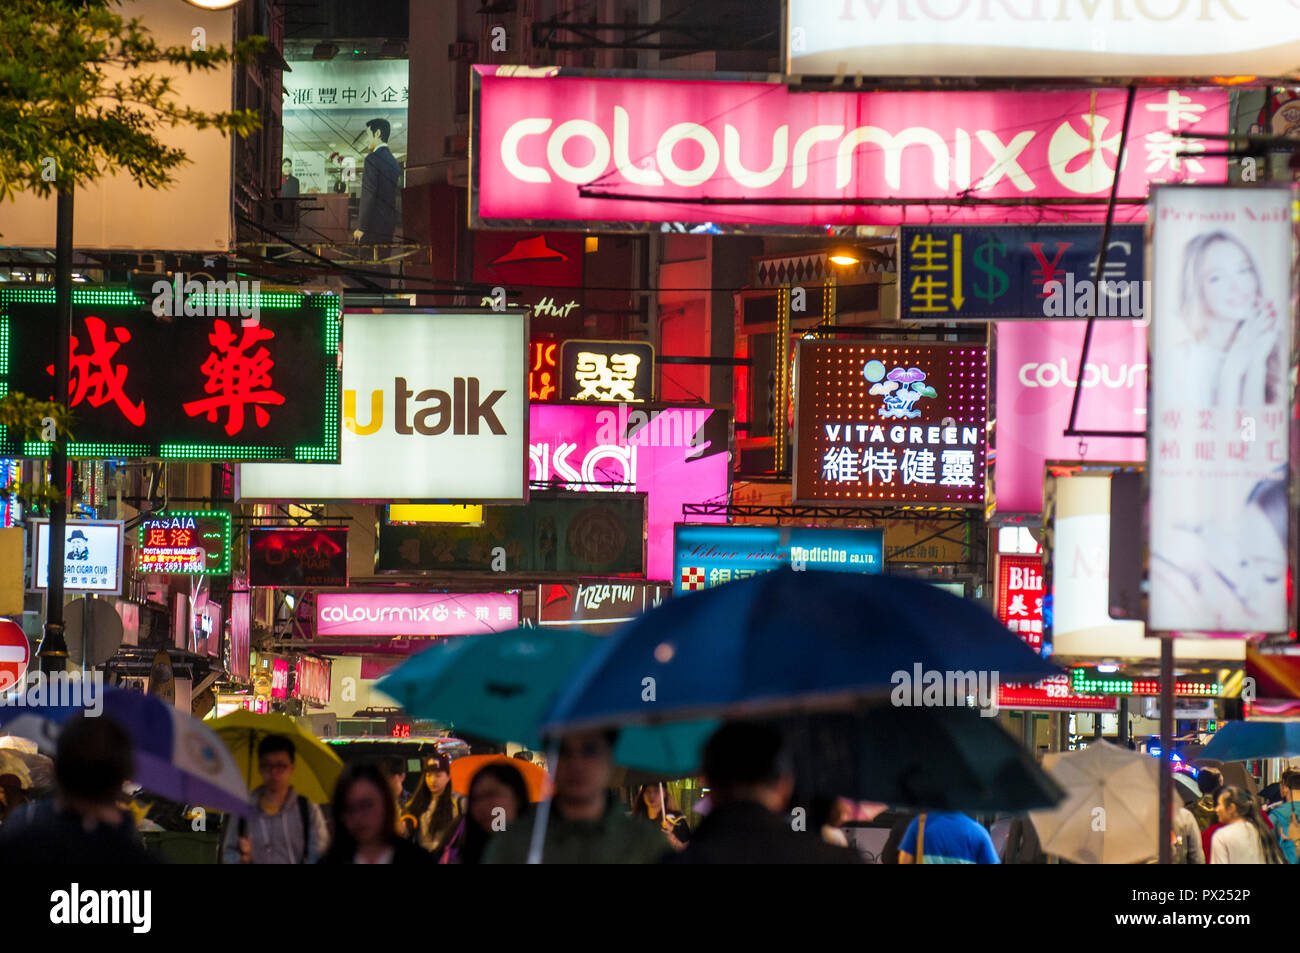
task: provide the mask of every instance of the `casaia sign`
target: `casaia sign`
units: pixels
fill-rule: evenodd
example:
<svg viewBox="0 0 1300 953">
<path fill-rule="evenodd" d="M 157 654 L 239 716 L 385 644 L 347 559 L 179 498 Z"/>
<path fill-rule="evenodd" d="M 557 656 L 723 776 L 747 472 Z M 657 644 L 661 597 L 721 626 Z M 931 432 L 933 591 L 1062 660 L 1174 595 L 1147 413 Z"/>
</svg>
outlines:
<svg viewBox="0 0 1300 953">
<path fill-rule="evenodd" d="M 788 0 L 786 70 L 793 75 L 831 75 L 841 72 L 874 76 L 964 76 L 1205 77 L 1224 75 L 1284 76 L 1300 69 L 1300 3 L 1295 0 Z"/>
</svg>

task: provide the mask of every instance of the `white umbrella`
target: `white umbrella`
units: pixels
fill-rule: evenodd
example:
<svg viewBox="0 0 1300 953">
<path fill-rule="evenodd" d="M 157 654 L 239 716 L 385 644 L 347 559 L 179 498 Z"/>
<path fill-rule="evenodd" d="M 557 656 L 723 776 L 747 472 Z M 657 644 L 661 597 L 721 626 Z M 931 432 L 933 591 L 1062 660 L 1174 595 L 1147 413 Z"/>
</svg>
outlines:
<svg viewBox="0 0 1300 953">
<path fill-rule="evenodd" d="M 1044 759 L 1044 768 L 1068 794 L 1055 809 L 1029 812 L 1045 852 L 1076 863 L 1134 864 L 1148 862 L 1158 855 L 1158 761 L 1152 757 L 1099 741 L 1080 751 L 1049 754 Z"/>
<path fill-rule="evenodd" d="M 0 776 L 10 775 L 17 779 L 19 788 L 25 790 L 31 788 L 32 782 L 30 772 L 25 762 L 16 752 L 5 750 L 0 750 Z"/>
</svg>

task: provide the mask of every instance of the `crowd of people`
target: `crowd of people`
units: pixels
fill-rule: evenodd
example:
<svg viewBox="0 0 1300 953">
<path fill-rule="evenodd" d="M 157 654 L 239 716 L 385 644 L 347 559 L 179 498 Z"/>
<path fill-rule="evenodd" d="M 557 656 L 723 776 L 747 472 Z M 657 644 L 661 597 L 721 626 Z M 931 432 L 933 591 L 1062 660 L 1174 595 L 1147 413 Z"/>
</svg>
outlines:
<svg viewBox="0 0 1300 953">
<path fill-rule="evenodd" d="M 295 791 L 296 752 L 291 738 L 267 734 L 256 747 L 260 783 L 252 792 L 247 816 L 228 815 L 222 829 L 220 861 L 229 864 L 522 864 L 538 856 L 543 863 L 855 863 L 863 859 L 843 833 L 853 806 L 839 798 L 814 801 L 810 819 L 792 807 L 795 781 L 792 758 L 779 729 L 739 721 L 720 727 L 703 750 L 702 772 L 708 789 L 706 815 L 693 828 L 664 783 L 641 785 L 628 805 L 613 793 L 615 732 L 587 732 L 560 739 L 550 801 L 534 803 L 524 773 L 507 757 L 481 764 L 470 778 L 463 797 L 453 792 L 450 761 L 443 755 L 427 756 L 408 795 L 405 761 L 394 757 L 345 765 L 325 808 Z M 76 718 L 61 732 L 54 764 L 55 791 L 22 803 L 8 797 L 0 826 L 0 863 L 156 863 L 160 858 L 142 845 L 133 813 L 122 797 L 133 766 L 129 738 L 110 718 Z M 1226 783 L 1218 770 L 1204 767 L 1197 777 L 1201 797 L 1186 804 L 1173 795 L 1173 861 L 1182 864 L 1296 864 L 1300 839 L 1300 770 L 1284 773 L 1275 800 Z M 989 828 L 959 811 L 921 814 L 893 813 L 880 816 L 891 833 L 878 859 L 883 863 L 1044 863 L 1048 860 L 1027 817 L 1012 818 L 999 852 Z"/>
<path fill-rule="evenodd" d="M 629 806 L 613 794 L 615 732 L 590 732 L 564 737 L 559 744 L 550 801 L 533 804 L 523 773 L 507 759 L 486 763 L 473 774 L 463 799 L 452 791 L 450 764 L 442 755 L 426 758 L 412 796 L 404 797 L 404 762 L 391 758 L 345 765 L 326 810 L 295 791 L 296 753 L 291 738 L 266 735 L 257 746 L 257 770 L 262 782 L 253 789 L 248 816 L 226 818 L 219 859 L 229 864 L 524 864 L 537 849 L 542 863 L 614 863 L 857 862 L 857 851 L 825 842 L 820 827 L 791 824 L 789 808 L 794 785 L 793 765 L 780 731 L 768 726 L 738 722 L 718 729 L 703 752 L 703 773 L 709 786 L 710 813 L 693 831 L 664 784 L 643 785 Z M 155 863 L 160 859 L 142 846 L 133 816 L 121 799 L 133 765 L 127 734 L 110 719 L 78 717 L 61 731 L 54 763 L 56 791 L 8 813 L 0 827 L 0 863 Z"/>
<path fill-rule="evenodd" d="M 1225 784 L 1222 773 L 1213 768 L 1202 768 L 1196 780 L 1202 795 L 1188 806 L 1175 806 L 1174 830 L 1176 862 L 1195 864 L 1280 864 L 1297 862 L 1297 843 L 1300 839 L 1300 821 L 1297 817 L 1296 799 L 1300 794 L 1300 772 L 1287 770 L 1278 785 L 1278 800 L 1271 804 L 1266 796 L 1253 794 L 1241 786 Z"/>
</svg>

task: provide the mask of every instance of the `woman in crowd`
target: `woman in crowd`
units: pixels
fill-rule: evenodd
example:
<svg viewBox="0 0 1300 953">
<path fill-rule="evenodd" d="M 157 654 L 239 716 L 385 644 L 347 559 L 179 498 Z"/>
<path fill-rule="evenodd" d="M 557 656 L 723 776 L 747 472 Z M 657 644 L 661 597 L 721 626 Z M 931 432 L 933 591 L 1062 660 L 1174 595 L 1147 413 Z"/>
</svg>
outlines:
<svg viewBox="0 0 1300 953">
<path fill-rule="evenodd" d="M 396 807 L 387 775 L 379 766 L 366 763 L 347 765 L 337 783 L 332 803 L 334 837 L 330 848 L 319 862 L 325 864 L 427 864 L 433 861 L 427 852 L 403 839 L 397 834 Z"/>
<path fill-rule="evenodd" d="M 423 776 L 414 795 L 404 808 L 403 814 L 414 819 L 417 833 L 417 841 L 420 847 L 435 854 L 444 847 L 457 819 L 460 815 L 460 806 L 451 789 L 450 782 L 450 764 L 445 756 L 436 755 L 425 758 Z"/>
<path fill-rule="evenodd" d="M 487 763 L 475 773 L 469 785 L 464 813 L 439 861 L 444 864 L 478 864 L 492 836 L 505 830 L 529 809 L 529 796 L 525 780 L 520 771 L 506 762 Z"/>
<path fill-rule="evenodd" d="M 684 816 L 679 810 L 671 792 L 662 783 L 642 785 L 637 793 L 632 810 L 632 816 L 644 818 L 660 827 L 672 848 L 679 851 L 683 849 L 690 838 L 690 828 Z"/>
<path fill-rule="evenodd" d="M 1264 822 L 1255 798 L 1239 786 L 1227 786 L 1220 792 L 1217 809 L 1222 826 L 1214 831 L 1211 842 L 1211 864 L 1285 864 L 1285 858 L 1274 833 Z"/>
</svg>

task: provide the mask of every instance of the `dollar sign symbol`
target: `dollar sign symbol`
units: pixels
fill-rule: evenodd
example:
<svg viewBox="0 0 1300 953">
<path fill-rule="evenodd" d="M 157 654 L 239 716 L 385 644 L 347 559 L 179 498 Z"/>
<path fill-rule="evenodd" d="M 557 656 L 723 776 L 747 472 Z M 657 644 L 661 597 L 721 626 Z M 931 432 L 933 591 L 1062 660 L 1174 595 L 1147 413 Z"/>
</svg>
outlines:
<svg viewBox="0 0 1300 953">
<path fill-rule="evenodd" d="M 1009 279 L 1005 271 L 993 263 L 993 253 L 1006 254 L 1006 247 L 994 238 L 990 238 L 975 249 L 974 262 L 976 268 L 987 275 L 989 279 L 987 285 L 982 285 L 977 281 L 974 288 L 975 295 L 990 304 L 1005 293 L 1009 286 Z"/>
</svg>

